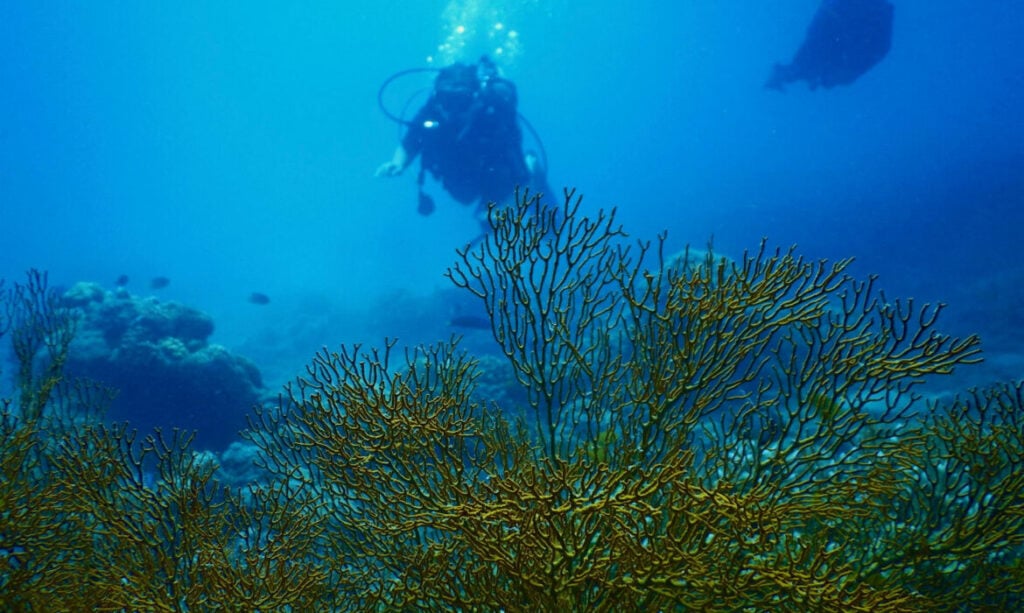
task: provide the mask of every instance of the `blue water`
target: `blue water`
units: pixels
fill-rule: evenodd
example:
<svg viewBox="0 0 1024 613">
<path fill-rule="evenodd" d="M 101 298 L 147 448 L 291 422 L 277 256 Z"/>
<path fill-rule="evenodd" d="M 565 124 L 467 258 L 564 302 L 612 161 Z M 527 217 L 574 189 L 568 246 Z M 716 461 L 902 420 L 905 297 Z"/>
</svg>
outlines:
<svg viewBox="0 0 1024 613">
<path fill-rule="evenodd" d="M 129 291 L 187 303 L 211 314 L 218 325 L 213 340 L 256 360 L 272 383 L 298 372 L 317 348 L 402 334 L 402 342 L 433 341 L 401 326 L 402 311 L 448 283 L 441 274 L 476 228 L 468 210 L 436 194 L 439 211 L 427 219 L 416 214 L 415 171 L 394 179 L 374 179 L 374 169 L 390 157 L 400 132 L 377 108 L 377 88 L 394 71 L 492 55 L 519 88 L 520 109 L 543 138 L 553 185 L 578 187 L 588 212 L 614 206 L 629 233 L 643 239 L 668 229 L 670 250 L 710 240 L 726 255 L 755 248 L 762 237 L 812 258 L 856 257 L 856 274 L 878 273 L 888 295 L 949 302 L 948 328 L 983 333 L 994 378 L 1023 376 L 1024 264 L 1019 242 L 1024 226 L 1024 6 L 1014 2 L 897 0 L 892 52 L 878 66 L 849 87 L 812 91 L 797 83 L 782 94 L 761 88 L 773 63 L 791 58 L 818 3 L 812 0 L 610 2 L 445 0 L 413 2 L 381 0 L 353 10 L 344 3 L 140 3 L 8 2 L 0 6 L 0 277 L 19 282 L 28 268 L 47 269 L 54 285 L 94 280 L 110 287 L 121 273 L 130 277 Z M 395 112 L 425 84 L 412 78 L 389 91 Z M 166 275 L 172 284 L 156 293 L 147 279 Z M 269 306 L 246 302 L 253 290 L 271 296 Z M 382 303 L 400 311 L 381 320 Z"/>
</svg>

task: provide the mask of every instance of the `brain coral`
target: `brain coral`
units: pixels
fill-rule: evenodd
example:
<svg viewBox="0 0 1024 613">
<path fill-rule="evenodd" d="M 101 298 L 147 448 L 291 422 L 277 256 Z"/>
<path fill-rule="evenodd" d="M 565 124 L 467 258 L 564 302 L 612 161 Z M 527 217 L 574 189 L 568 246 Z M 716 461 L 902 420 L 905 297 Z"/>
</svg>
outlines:
<svg viewBox="0 0 1024 613">
<path fill-rule="evenodd" d="M 245 415 L 265 391 L 259 370 L 253 363 L 208 340 L 214 329 L 212 317 L 198 310 L 175 302 L 164 302 L 152 297 L 138 297 L 123 290 L 109 291 L 94 283 L 75 284 L 64 294 L 63 303 L 81 313 L 78 331 L 70 349 L 68 372 L 73 375 L 90 377 L 117 388 L 119 393 L 108 415 L 114 421 L 128 421 L 141 430 L 157 427 L 196 430 L 196 444 L 201 447 L 225 448 L 245 424 Z"/>
</svg>

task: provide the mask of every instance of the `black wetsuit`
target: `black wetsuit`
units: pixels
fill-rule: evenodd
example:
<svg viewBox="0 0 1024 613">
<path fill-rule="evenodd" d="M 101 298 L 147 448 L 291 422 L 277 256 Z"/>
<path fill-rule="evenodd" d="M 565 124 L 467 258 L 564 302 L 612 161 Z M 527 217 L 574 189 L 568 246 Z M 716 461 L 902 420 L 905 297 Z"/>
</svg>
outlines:
<svg viewBox="0 0 1024 613">
<path fill-rule="evenodd" d="M 464 204 L 478 202 L 482 208 L 490 202 L 508 205 L 516 186 L 528 186 L 531 176 L 526 166 L 522 149 L 523 136 L 517 120 L 517 95 L 514 83 L 500 78 L 493 78 L 477 91 L 472 102 L 465 110 L 453 112 L 446 108 L 435 93 L 416 115 L 401 144 L 410 157 L 421 156 L 421 167 L 439 180 L 454 199 Z"/>
</svg>

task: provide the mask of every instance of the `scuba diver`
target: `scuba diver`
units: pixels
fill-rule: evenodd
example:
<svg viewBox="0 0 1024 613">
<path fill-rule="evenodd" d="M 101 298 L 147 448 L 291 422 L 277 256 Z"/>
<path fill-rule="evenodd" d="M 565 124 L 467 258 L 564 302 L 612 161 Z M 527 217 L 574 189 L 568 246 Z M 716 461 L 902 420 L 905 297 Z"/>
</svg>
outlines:
<svg viewBox="0 0 1024 613">
<path fill-rule="evenodd" d="M 456 201 L 466 205 L 476 203 L 475 214 L 486 232 L 488 203 L 508 204 L 517 186 L 552 195 L 547 185 L 545 164 L 536 154 L 523 152 L 523 135 L 519 123 L 516 86 L 500 76 L 494 63 L 485 55 L 474 65 L 455 63 L 438 71 L 430 97 L 410 122 L 390 115 L 381 103 L 382 110 L 391 118 L 407 126 L 407 130 L 391 159 L 377 169 L 376 176 L 398 176 L 419 156 L 421 160 L 418 181 L 418 213 L 429 216 L 434 210 L 434 200 L 423 191 L 424 175 L 428 171 Z M 378 97 L 393 79 L 406 73 L 431 69 L 412 69 L 392 76 L 382 87 Z"/>
<path fill-rule="evenodd" d="M 803 42 L 789 64 L 776 64 L 764 87 L 782 91 L 788 83 L 804 80 L 811 90 L 851 84 L 887 56 L 891 46 L 894 6 L 887 0 L 823 0 L 807 29 Z"/>
</svg>

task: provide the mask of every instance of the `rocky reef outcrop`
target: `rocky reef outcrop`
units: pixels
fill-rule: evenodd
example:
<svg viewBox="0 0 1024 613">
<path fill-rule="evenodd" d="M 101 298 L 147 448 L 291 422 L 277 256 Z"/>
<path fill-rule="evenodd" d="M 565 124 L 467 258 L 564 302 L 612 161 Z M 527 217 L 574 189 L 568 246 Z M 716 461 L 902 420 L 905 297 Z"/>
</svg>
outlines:
<svg viewBox="0 0 1024 613">
<path fill-rule="evenodd" d="M 111 292 L 97 284 L 83 282 L 72 286 L 63 296 L 64 305 L 80 312 L 77 334 L 70 348 L 67 370 L 69 375 L 89 377 L 120 390 L 107 416 L 111 421 L 127 421 L 144 433 L 154 427 L 195 430 L 197 447 L 222 449 L 228 446 L 246 424 L 245 416 L 266 392 L 258 368 L 250 361 L 208 340 L 214 329 L 214 322 L 209 315 L 189 306 L 131 294 L 120 288 Z"/>
</svg>

